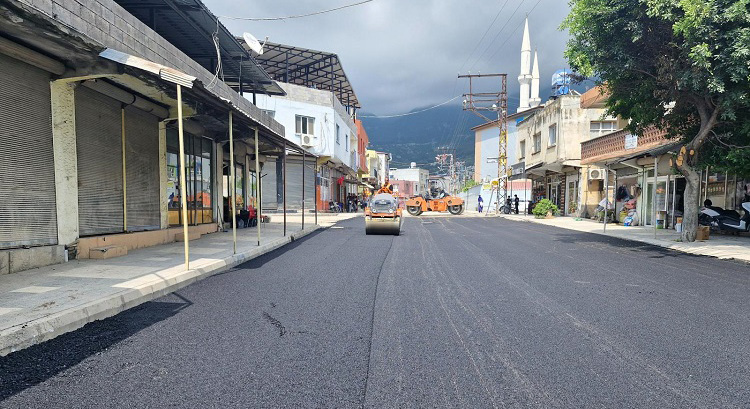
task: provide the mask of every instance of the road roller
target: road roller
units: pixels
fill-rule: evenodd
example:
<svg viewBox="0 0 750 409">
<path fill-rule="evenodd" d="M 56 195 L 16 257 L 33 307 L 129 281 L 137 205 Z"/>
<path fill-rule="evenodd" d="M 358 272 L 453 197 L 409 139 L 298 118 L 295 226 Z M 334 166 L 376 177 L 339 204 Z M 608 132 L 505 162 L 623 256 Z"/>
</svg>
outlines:
<svg viewBox="0 0 750 409">
<path fill-rule="evenodd" d="M 398 206 L 397 200 L 393 195 L 389 184 L 386 182 L 371 198 L 365 210 L 365 226 L 367 235 L 381 234 L 382 235 L 399 235 L 402 223 L 402 211 Z"/>
</svg>

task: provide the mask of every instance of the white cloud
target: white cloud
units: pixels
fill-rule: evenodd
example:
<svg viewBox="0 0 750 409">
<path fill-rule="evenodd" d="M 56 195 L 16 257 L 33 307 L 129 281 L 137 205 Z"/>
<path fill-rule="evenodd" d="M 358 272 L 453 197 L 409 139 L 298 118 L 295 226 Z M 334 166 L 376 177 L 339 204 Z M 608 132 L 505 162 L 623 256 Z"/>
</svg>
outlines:
<svg viewBox="0 0 750 409">
<path fill-rule="evenodd" d="M 517 76 L 519 72 L 522 23 L 525 13 L 537 4 L 535 0 L 509 0 L 492 28 L 473 56 L 468 56 L 505 1 L 459 0 L 376 0 L 366 4 L 318 16 L 283 21 L 257 22 L 223 19 L 223 23 L 236 35 L 248 30 L 260 39 L 268 35 L 271 41 L 337 53 L 365 111 L 380 114 L 392 114 L 438 103 L 465 91 L 466 83 L 455 79 L 459 69 L 468 59 L 463 71 L 504 72 L 509 74 L 510 107 L 516 107 L 518 98 Z M 549 91 L 549 79 L 555 70 L 566 66 L 563 55 L 567 34 L 557 30 L 569 9 L 565 0 L 540 0 L 539 4 L 529 16 L 532 45 L 539 50 L 542 97 Z M 243 0 L 203 0 L 215 14 L 248 17 L 274 17 L 312 12 L 350 3 L 354 0 L 277 0 L 270 2 Z M 496 37 L 500 29 L 507 22 L 505 29 Z M 518 7 L 516 14 L 511 19 L 511 13 Z"/>
</svg>

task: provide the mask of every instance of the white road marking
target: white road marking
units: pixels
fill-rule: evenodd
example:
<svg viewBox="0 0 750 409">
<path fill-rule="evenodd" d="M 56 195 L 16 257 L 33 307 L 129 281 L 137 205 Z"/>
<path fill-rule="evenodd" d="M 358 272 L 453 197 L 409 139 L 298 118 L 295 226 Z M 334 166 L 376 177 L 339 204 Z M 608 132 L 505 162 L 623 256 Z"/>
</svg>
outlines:
<svg viewBox="0 0 750 409">
<path fill-rule="evenodd" d="M 22 288 L 14 290 L 10 292 L 23 293 L 34 293 L 36 294 L 43 293 L 55 290 L 60 288 L 61 287 L 56 287 L 36 286 L 31 286 Z"/>
</svg>

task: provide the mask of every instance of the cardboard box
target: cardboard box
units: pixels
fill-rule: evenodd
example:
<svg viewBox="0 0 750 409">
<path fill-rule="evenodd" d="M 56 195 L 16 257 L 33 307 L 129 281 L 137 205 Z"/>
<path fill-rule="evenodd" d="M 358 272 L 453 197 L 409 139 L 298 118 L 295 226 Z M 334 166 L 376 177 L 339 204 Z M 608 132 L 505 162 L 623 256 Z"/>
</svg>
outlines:
<svg viewBox="0 0 750 409">
<path fill-rule="evenodd" d="M 710 227 L 708 226 L 699 226 L 697 231 L 696 240 L 702 241 L 709 240 L 710 231 Z"/>
</svg>

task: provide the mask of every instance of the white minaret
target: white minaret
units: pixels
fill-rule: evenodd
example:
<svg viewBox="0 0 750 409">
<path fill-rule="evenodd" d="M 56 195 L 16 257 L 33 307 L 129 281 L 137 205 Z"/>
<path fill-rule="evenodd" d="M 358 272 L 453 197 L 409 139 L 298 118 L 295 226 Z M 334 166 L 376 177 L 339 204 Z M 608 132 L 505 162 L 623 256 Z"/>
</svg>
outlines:
<svg viewBox="0 0 750 409">
<path fill-rule="evenodd" d="M 531 107 L 539 106 L 541 101 L 539 95 L 539 76 L 538 57 L 536 49 L 534 54 L 532 74 L 531 89 L 531 97 L 529 102 Z"/>
<path fill-rule="evenodd" d="M 521 69 L 518 79 L 520 86 L 520 103 L 517 112 L 521 112 L 530 108 L 529 100 L 530 98 L 530 88 L 532 80 L 531 65 L 531 49 L 528 22 L 528 17 L 525 22 L 521 53 Z"/>
</svg>

